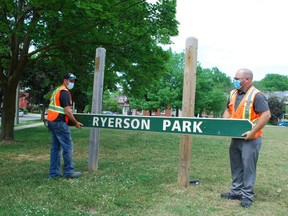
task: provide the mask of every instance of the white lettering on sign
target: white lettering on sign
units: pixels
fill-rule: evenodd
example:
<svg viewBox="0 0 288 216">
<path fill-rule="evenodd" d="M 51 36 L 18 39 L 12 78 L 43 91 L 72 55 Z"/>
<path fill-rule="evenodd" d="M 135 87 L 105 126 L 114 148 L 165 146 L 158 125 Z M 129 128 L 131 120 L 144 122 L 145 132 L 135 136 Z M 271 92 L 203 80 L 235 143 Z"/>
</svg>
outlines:
<svg viewBox="0 0 288 216">
<path fill-rule="evenodd" d="M 130 128 L 133 129 L 150 130 L 150 119 L 133 119 L 125 118 L 105 117 L 93 117 L 92 126 L 96 127 L 109 128 L 118 128 L 123 129 L 121 128 L 128 129 Z"/>
<path fill-rule="evenodd" d="M 173 125 L 171 131 L 175 131 L 176 130 L 180 132 L 181 132 L 180 122 L 176 120 Z"/>
<path fill-rule="evenodd" d="M 122 119 L 120 118 L 115 118 L 115 127 L 118 128 L 122 128 L 121 122 L 122 124 Z"/>
<path fill-rule="evenodd" d="M 200 127 L 203 122 L 201 121 L 200 120 L 197 124 L 197 122 L 193 122 L 193 131 L 195 134 L 198 130 L 199 133 L 202 133 L 202 129 L 201 131 Z"/>
<path fill-rule="evenodd" d="M 107 120 L 107 118 L 101 117 L 100 120 L 101 118 L 102 127 L 104 127 L 105 123 Z"/>
<path fill-rule="evenodd" d="M 170 127 L 171 125 L 171 121 L 169 120 L 163 120 L 163 125 L 162 130 L 165 131 L 166 131 L 167 127 Z"/>
<path fill-rule="evenodd" d="M 141 129 L 145 129 L 144 128 L 148 130 L 150 130 L 150 120 L 144 120 L 144 118 L 141 122 Z"/>
<path fill-rule="evenodd" d="M 193 130 L 193 133 L 203 133 L 200 127 L 203 122 L 201 121 L 198 122 L 194 121 L 193 124 L 193 128 L 192 126 L 192 122 L 190 121 L 185 121 L 185 119 L 182 123 L 182 126 L 179 120 L 175 120 L 173 124 L 173 126 L 170 120 L 163 120 L 162 130 L 165 131 L 171 129 L 171 132 L 186 132 L 191 133 Z"/>
<path fill-rule="evenodd" d="M 92 125 L 98 127 L 100 125 L 98 124 L 99 118 L 98 117 L 94 117 L 93 120 L 93 121 Z"/>
<path fill-rule="evenodd" d="M 135 129 L 139 128 L 140 124 L 140 121 L 137 119 L 132 119 L 131 123 L 131 127 L 134 129 Z"/>
<path fill-rule="evenodd" d="M 129 123 L 130 119 L 124 119 L 124 128 L 126 128 L 126 129 L 130 127 L 130 121 Z"/>
<path fill-rule="evenodd" d="M 183 121 L 183 127 L 182 132 L 191 132 L 191 122 L 189 121 Z"/>
<path fill-rule="evenodd" d="M 108 118 L 108 127 L 114 127 L 114 119 L 112 118 Z"/>
</svg>

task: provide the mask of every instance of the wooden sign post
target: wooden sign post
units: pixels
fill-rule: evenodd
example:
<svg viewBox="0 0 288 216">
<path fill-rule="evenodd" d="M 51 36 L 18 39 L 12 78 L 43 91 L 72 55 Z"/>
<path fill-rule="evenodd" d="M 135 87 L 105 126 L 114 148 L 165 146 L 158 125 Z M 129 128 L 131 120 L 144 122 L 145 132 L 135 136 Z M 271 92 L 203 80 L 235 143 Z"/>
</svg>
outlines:
<svg viewBox="0 0 288 216">
<path fill-rule="evenodd" d="M 95 65 L 94 75 L 93 92 L 92 106 L 91 110 L 92 114 L 100 114 L 102 109 L 102 98 L 103 92 L 104 72 L 105 62 L 106 50 L 103 48 L 96 48 Z M 98 128 L 91 128 L 90 131 L 89 147 L 88 164 L 88 170 L 89 172 L 96 171 L 98 168 L 99 151 L 100 137 L 100 129 Z"/>
<path fill-rule="evenodd" d="M 197 59 L 198 39 L 191 37 L 186 40 L 185 57 L 184 77 L 183 86 L 182 112 L 182 117 L 193 117 L 194 115 L 195 96 L 196 88 L 196 77 L 197 63 Z M 181 135 L 180 140 L 179 162 L 178 179 L 178 187 L 188 187 L 189 183 L 191 155 L 192 145 L 192 135 Z"/>
</svg>

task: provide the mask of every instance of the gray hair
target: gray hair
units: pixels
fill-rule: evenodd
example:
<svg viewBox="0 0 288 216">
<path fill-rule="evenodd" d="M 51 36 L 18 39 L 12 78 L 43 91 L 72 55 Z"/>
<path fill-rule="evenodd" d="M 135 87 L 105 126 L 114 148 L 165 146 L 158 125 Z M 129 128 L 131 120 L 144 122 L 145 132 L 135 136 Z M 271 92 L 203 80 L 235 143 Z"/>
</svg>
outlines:
<svg viewBox="0 0 288 216">
<path fill-rule="evenodd" d="M 253 79 L 253 74 L 251 70 L 244 68 L 237 71 L 241 71 L 242 72 L 244 77 L 247 77 L 251 79 L 252 81 Z"/>
</svg>

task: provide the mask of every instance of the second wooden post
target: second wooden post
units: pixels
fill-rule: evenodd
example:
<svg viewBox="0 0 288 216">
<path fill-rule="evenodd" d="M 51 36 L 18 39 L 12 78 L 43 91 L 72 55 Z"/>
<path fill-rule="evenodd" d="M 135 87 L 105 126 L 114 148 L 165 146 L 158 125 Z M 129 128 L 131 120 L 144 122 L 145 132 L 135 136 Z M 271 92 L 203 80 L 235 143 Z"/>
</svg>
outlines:
<svg viewBox="0 0 288 216">
<path fill-rule="evenodd" d="M 194 115 L 195 98 L 196 86 L 196 81 L 197 59 L 198 39 L 191 37 L 186 40 L 185 57 L 184 75 L 183 88 L 182 111 L 182 117 L 193 117 Z M 192 146 L 192 135 L 181 135 L 180 138 L 179 164 L 178 177 L 178 186 L 183 187 L 189 187 L 190 173 L 191 154 Z"/>
</svg>

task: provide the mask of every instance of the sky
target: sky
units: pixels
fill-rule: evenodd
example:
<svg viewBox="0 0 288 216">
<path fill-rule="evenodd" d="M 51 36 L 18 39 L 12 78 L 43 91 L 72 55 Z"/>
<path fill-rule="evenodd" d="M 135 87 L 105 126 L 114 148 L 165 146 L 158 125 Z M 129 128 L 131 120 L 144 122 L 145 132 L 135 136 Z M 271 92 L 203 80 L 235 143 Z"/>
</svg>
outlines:
<svg viewBox="0 0 288 216">
<path fill-rule="evenodd" d="M 177 0 L 177 13 L 176 17 L 179 22 L 179 36 L 171 38 L 174 44 L 169 46 L 173 51 L 178 52 L 185 51 L 186 38 L 195 37 L 198 41 L 197 61 L 200 63 L 202 68 L 209 68 L 216 67 L 228 76 L 233 77 L 238 69 L 245 68 L 251 69 L 254 75 L 254 80 L 260 80 L 264 78 L 267 73 L 274 74 L 288 75 L 288 29 L 287 25 L 288 17 L 288 0 L 188 0 Z"/>
</svg>

